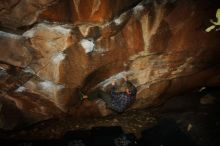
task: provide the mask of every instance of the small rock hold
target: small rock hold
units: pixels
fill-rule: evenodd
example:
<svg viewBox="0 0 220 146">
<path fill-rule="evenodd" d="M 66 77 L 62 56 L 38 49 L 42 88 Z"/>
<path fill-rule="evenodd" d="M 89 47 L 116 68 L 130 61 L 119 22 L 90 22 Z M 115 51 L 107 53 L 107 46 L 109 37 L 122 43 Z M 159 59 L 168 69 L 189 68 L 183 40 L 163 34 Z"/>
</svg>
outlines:
<svg viewBox="0 0 220 146">
<path fill-rule="evenodd" d="M 114 124 L 115 123 L 119 122 L 118 119 L 113 119 Z"/>
<path fill-rule="evenodd" d="M 144 127 L 142 125 L 138 125 L 139 128 Z"/>
</svg>

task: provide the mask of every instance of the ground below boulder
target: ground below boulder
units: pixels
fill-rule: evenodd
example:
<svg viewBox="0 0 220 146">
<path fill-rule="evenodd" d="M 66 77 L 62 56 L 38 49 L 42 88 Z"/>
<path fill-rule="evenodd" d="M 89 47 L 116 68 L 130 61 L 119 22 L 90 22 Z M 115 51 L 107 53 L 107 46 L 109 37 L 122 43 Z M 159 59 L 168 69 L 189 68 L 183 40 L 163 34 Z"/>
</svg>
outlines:
<svg viewBox="0 0 220 146">
<path fill-rule="evenodd" d="M 163 105 L 156 108 L 150 108 L 143 110 L 131 110 L 122 114 L 118 114 L 100 118 L 89 119 L 87 118 L 77 121 L 71 116 L 67 116 L 42 122 L 28 128 L 10 132 L 1 132 L 1 138 L 4 139 L 17 140 L 21 139 L 30 140 L 49 140 L 62 139 L 68 131 L 86 130 L 90 130 L 96 127 L 113 127 L 117 126 L 121 127 L 124 133 L 133 133 L 140 143 L 147 143 L 151 146 L 159 143 L 163 144 L 176 142 L 173 137 L 184 140 L 184 139 L 193 144 L 201 146 L 205 146 L 210 145 L 217 146 L 220 144 L 219 137 L 220 120 L 219 116 L 220 110 L 219 106 L 220 102 L 220 92 L 219 88 L 211 88 L 213 89 L 198 90 L 173 98 L 171 98 Z M 212 96 L 216 101 L 208 104 L 201 104 L 199 101 L 208 95 Z"/>
</svg>

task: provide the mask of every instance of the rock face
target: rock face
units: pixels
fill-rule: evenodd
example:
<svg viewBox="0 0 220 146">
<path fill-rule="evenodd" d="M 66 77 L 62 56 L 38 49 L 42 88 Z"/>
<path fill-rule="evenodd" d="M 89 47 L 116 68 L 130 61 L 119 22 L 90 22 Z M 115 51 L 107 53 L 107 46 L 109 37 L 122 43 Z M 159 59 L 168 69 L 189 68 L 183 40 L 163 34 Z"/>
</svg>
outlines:
<svg viewBox="0 0 220 146">
<path fill-rule="evenodd" d="M 32 56 L 28 49 L 23 45 L 24 43 L 24 38 L 22 38 L 22 36 L 17 35 L 4 32 L 0 31 L 0 43 L 1 45 L 0 50 L 1 54 L 0 55 L 0 61 L 2 61 L 9 64 L 20 67 L 25 67 L 31 62 Z"/>
<path fill-rule="evenodd" d="M 1 114 L 0 115 L 0 128 L 3 129 L 10 130 L 16 128 L 20 128 L 24 126 L 45 120 L 59 114 L 63 112 L 59 109 L 52 102 L 33 92 L 29 92 L 27 88 L 24 85 L 31 80 L 32 80 L 33 76 L 31 73 L 25 71 L 18 67 L 11 66 L 4 64 L 0 64 L 0 90 L 1 88 L 0 95 L 0 110 Z"/>
<path fill-rule="evenodd" d="M 138 88 L 137 102 L 130 108 L 144 108 L 160 104 L 168 97 L 204 86 L 219 85 L 219 60 L 220 32 L 214 32 L 206 33 L 205 30 L 209 23 L 209 19 L 212 19 L 215 15 L 216 10 L 220 5 L 218 1 L 163 0 L 159 1 L 143 0 L 125 0 L 121 1 L 101 0 L 76 0 L 62 1 L 50 0 L 34 1 L 19 0 L 15 1 L 4 1 L 0 5 L 0 25 L 2 29 L 0 32 L 0 76 L 2 80 L 0 82 L 2 100 L 0 105 L 10 108 L 19 113 L 26 119 L 27 123 L 31 123 L 49 118 L 61 112 L 68 112 L 77 117 L 96 116 L 103 116 L 112 113 L 106 109 L 102 101 L 96 101 L 92 102 L 86 101 L 80 102 L 77 89 L 80 88 L 84 92 L 89 92 L 95 88 L 101 88 L 105 91 L 113 78 L 120 80 L 125 74 Z M 1 118 L 0 120 L 5 120 L 8 118 Z M 17 125 L 21 124 L 17 119 Z M 7 129 L 4 125 L 0 127 Z M 12 128 L 17 126 L 8 126 Z"/>
<path fill-rule="evenodd" d="M 37 19 L 39 14 L 40 13 L 46 8 L 56 2 L 56 0 L 44 0 L 36 1 L 30 0 L 32 1 L 26 0 L 2 0 L 0 6 L 0 22 L 2 25 L 3 26 L 11 28 L 15 28 L 29 25 L 33 24 Z"/>
</svg>

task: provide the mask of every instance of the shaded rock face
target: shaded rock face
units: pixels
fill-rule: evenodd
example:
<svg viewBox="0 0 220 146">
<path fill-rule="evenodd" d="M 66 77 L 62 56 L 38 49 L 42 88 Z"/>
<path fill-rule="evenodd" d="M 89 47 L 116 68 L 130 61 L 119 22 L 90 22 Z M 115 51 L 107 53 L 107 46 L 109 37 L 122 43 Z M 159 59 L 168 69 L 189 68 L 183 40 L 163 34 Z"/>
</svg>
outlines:
<svg viewBox="0 0 220 146">
<path fill-rule="evenodd" d="M 112 113 L 104 107 L 103 101 L 95 101 L 91 102 L 87 101 L 80 102 L 77 90 L 78 87 L 84 92 L 89 92 L 96 88 L 101 88 L 104 90 L 108 88 L 112 79 L 117 79 L 119 82 L 125 74 L 138 88 L 137 100 L 131 108 L 144 108 L 159 104 L 164 101 L 168 97 L 204 86 L 219 85 L 219 75 L 220 70 L 218 66 L 219 47 L 220 43 L 219 38 L 220 32 L 213 32 L 207 33 L 204 31 L 209 24 L 209 20 L 215 16 L 215 11 L 220 5 L 218 1 L 162 0 L 158 1 L 144 0 L 121 1 L 101 0 L 78 0 L 62 1 L 50 0 L 34 1 L 19 0 L 15 1 L 3 1 L 0 5 L 0 25 L 2 29 L 0 32 L 0 69 L 1 105 L 5 107 L 13 107 L 14 111 L 19 112 L 28 123 L 44 120 L 62 112 L 69 112 L 78 117 L 85 117 L 104 116 Z M 4 115 L 1 121 L 7 121 Z M 19 119 L 18 122 L 10 125 L 19 125 Z M 3 124 L 2 128 L 8 127 Z M 17 126 L 8 126 L 12 128 Z"/>
<path fill-rule="evenodd" d="M 40 15 L 39 19 L 48 19 L 52 21 L 57 21 L 72 22 L 75 24 L 84 24 L 89 23 L 102 24 L 109 21 L 114 17 L 118 17 L 121 13 L 138 4 L 141 0 L 119 0 L 121 1 L 115 0 L 68 0 L 66 1 L 59 1 L 57 4 L 53 5 L 46 10 Z M 56 13 L 54 14 L 55 10 L 56 11 L 60 12 L 58 14 Z"/>
<path fill-rule="evenodd" d="M 25 86 L 26 82 L 30 82 L 30 81 L 33 77 L 34 76 L 30 73 L 25 71 L 18 67 L 13 66 L 0 63 L 0 90 L 1 88 L 0 95 L 0 128 L 3 129 L 10 130 L 16 128 L 21 128 L 30 124 L 51 118 L 55 115 L 60 114 L 61 110 L 56 107 L 52 102 L 39 96 L 39 94 L 35 94 L 34 92 L 29 92 Z"/>
<path fill-rule="evenodd" d="M 0 9 L 0 23 L 4 26 L 11 28 L 15 28 L 29 25 L 33 24 L 37 19 L 39 14 L 46 8 L 56 2 L 56 0 L 42 0 L 38 1 L 20 0 L 1 0 Z"/>
</svg>

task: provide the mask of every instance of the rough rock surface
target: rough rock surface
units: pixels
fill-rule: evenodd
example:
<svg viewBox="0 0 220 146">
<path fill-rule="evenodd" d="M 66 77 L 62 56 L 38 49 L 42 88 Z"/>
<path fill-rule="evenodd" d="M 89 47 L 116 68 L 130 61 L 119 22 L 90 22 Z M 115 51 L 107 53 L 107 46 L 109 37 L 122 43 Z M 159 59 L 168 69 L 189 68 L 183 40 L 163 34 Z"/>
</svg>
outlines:
<svg viewBox="0 0 220 146">
<path fill-rule="evenodd" d="M 44 19 L 52 21 L 75 22 L 73 23 L 78 24 L 85 24 L 89 23 L 102 24 L 109 21 L 114 17 L 117 17 L 121 13 L 134 6 L 139 2 L 142 0 L 119 0 L 121 1 L 115 0 L 72 0 L 62 1 L 60 0 L 59 2 L 54 5 L 53 5 L 43 12 L 41 14 L 39 18 L 40 20 L 44 20 Z M 54 14 L 55 10 L 57 12 L 59 12 Z"/>
<path fill-rule="evenodd" d="M 131 108 L 144 108 L 160 104 L 168 97 L 203 86 L 219 85 L 219 75 L 220 71 L 218 58 L 220 41 L 219 42 L 220 32 L 214 32 L 206 33 L 205 30 L 209 24 L 209 20 L 215 16 L 216 9 L 220 6 L 219 2 L 215 1 L 165 0 L 158 1 L 144 0 L 143 1 L 135 0 L 130 1 L 126 0 L 121 1 L 99 0 L 86 0 L 60 1 L 50 0 L 34 1 L 19 0 L 15 1 L 4 1 L 0 5 L 0 52 L 1 69 L 0 76 L 4 80 L 1 80 L 1 91 L 4 91 L 1 96 L 14 103 L 15 108 L 19 113 L 27 110 L 26 106 L 36 107 L 39 110 L 32 110 L 27 115 L 31 116 L 38 113 L 44 117 L 39 119 L 44 119 L 54 115 L 56 110 L 60 110 L 71 113 L 77 117 L 84 116 L 104 116 L 112 113 L 104 108 L 103 102 L 80 102 L 77 90 L 79 87 L 84 92 L 88 92 L 96 88 L 100 88 L 107 89 L 112 79 L 121 79 L 123 75 L 127 75 L 130 80 L 138 87 L 137 101 Z M 35 104 L 33 97 L 37 97 L 40 101 Z M 12 73 L 11 68 L 16 68 L 18 73 Z M 24 79 L 17 75 L 18 74 L 29 77 Z M 46 104 L 46 110 L 39 107 Z M 10 82 L 7 80 L 10 75 Z"/>
<path fill-rule="evenodd" d="M 56 0 L 43 0 L 37 1 L 31 0 L 1 0 L 0 7 L 0 24 L 5 27 L 14 28 L 30 25 L 34 23 L 37 19 L 40 13 L 46 8 L 56 2 Z"/>
<path fill-rule="evenodd" d="M 53 117 L 62 113 L 60 109 L 51 102 L 34 93 L 35 92 L 29 92 L 24 86 L 25 83 L 30 80 L 33 76 L 32 74 L 24 72 L 21 68 L 17 67 L 15 67 L 3 64 L 0 64 L 0 90 L 1 88 L 0 95 L 0 128 L 3 129 L 9 130 L 17 128 L 21 128 L 23 127 L 40 121 L 49 119 Z"/>
<path fill-rule="evenodd" d="M 0 50 L 0 61 L 2 61 L 9 64 L 20 67 L 25 67 L 31 62 L 32 56 L 28 49 L 23 45 L 25 40 L 21 36 L 14 34 L 12 34 L 0 31 L 0 45 L 1 43 Z"/>
</svg>

